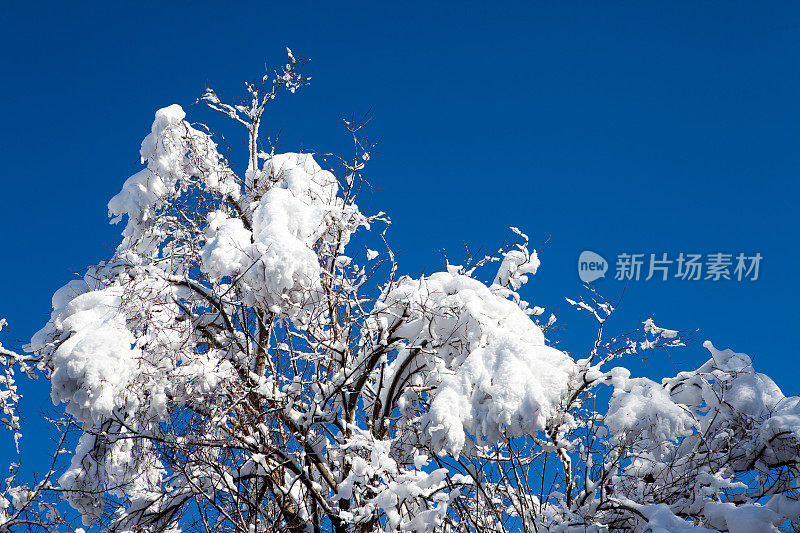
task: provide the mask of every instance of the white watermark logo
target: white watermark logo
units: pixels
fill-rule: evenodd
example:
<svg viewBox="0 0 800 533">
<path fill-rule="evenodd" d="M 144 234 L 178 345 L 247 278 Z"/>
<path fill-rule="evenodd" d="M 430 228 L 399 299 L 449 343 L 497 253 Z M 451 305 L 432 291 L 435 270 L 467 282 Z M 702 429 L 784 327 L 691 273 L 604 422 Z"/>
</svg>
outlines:
<svg viewBox="0 0 800 533">
<path fill-rule="evenodd" d="M 582 252 L 579 257 L 578 264 L 578 271 L 580 279 L 587 284 L 604 276 L 608 269 L 608 263 L 603 257 L 596 253 L 588 250 Z"/>
<path fill-rule="evenodd" d="M 682 252 L 676 255 L 670 255 L 666 253 L 623 253 L 617 254 L 613 279 L 620 281 L 648 281 L 652 279 L 663 281 L 674 279 L 689 281 L 755 281 L 759 279 L 760 268 L 763 257 L 759 252 L 750 255 L 718 252 L 705 254 Z M 609 268 L 608 262 L 598 254 L 588 250 L 581 253 L 578 262 L 578 273 L 581 280 L 588 283 L 604 277 Z"/>
</svg>

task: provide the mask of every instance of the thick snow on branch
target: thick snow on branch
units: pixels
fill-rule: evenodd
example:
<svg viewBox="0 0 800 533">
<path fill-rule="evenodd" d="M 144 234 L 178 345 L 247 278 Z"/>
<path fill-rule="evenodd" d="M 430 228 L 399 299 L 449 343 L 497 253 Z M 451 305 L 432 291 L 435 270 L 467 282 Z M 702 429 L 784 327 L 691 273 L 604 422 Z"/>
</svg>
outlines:
<svg viewBox="0 0 800 533">
<path fill-rule="evenodd" d="M 546 345 L 542 331 L 520 307 L 479 281 L 460 273 L 456 267 L 419 279 L 404 278 L 382 298 L 378 310 L 379 331 L 394 331 L 393 336 L 406 342 L 395 362 L 387 367 L 383 381 L 389 383 L 400 378 L 399 373 L 424 368 L 422 381 L 414 385 L 433 389 L 429 396 L 430 411 L 420 419 L 437 453 L 451 453 L 458 456 L 464 448 L 469 434 L 480 442 L 496 440 L 504 435 L 515 436 L 541 431 L 566 395 L 570 375 L 575 363 L 563 353 Z"/>
<path fill-rule="evenodd" d="M 142 142 L 140 153 L 142 162 L 148 164 L 146 168 L 127 179 L 121 191 L 109 201 L 108 208 L 114 224 L 127 215 L 128 219 L 121 248 L 132 248 L 141 253 L 154 253 L 158 244 L 167 236 L 162 231 L 152 231 L 157 218 L 157 211 L 187 188 L 191 182 L 199 179 L 208 190 L 237 199 L 240 191 L 233 174 L 216 149 L 216 145 L 207 134 L 192 127 L 184 119 L 186 114 L 179 105 L 174 104 L 156 112 L 151 132 Z"/>
<path fill-rule="evenodd" d="M 275 313 L 284 312 L 294 317 L 320 300 L 322 266 L 315 246 L 329 246 L 336 255 L 343 252 L 352 232 L 366 221 L 355 205 L 347 205 L 338 195 L 338 184 L 333 174 L 320 168 L 310 154 L 279 154 L 267 159 L 262 170 L 250 174 L 246 209 L 252 213 L 252 229 L 247 229 L 241 219 L 230 217 L 220 210 L 210 214 L 206 231 L 207 242 L 202 250 L 203 269 L 214 279 L 228 277 L 240 279 L 247 294 L 247 305 L 259 304 Z"/>
</svg>

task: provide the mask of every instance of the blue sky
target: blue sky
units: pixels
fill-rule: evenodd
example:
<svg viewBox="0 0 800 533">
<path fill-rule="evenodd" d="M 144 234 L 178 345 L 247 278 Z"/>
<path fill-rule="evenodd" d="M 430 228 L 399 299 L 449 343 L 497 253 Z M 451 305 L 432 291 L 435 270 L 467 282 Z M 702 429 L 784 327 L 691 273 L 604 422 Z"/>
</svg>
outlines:
<svg viewBox="0 0 800 533">
<path fill-rule="evenodd" d="M 454 3 L 252 3 L 246 6 L 205 2 L 69 4 L 64 2 L 5 6 L 0 19 L 3 118 L 0 139 L 3 167 L 0 219 L 0 313 L 12 325 L 2 343 L 17 349 L 48 319 L 50 295 L 80 269 L 110 256 L 122 227 L 107 225 L 106 202 L 139 167 L 138 149 L 157 109 L 176 102 L 186 107 L 192 120 L 216 121 L 210 112 L 192 104 L 208 83 L 225 96 L 240 96 L 243 81 L 259 77 L 264 64 L 280 65 L 286 45 L 311 60 L 312 85 L 278 100 L 266 120 L 270 133 L 281 132 L 281 149 L 345 150 L 347 140 L 337 118 L 372 109 L 371 135 L 383 138 L 368 177 L 376 189 L 361 207 L 389 212 L 394 222 L 390 235 L 407 273 L 440 269 L 442 248 L 457 263 L 463 245 L 495 249 L 513 224 L 529 234 L 533 243 L 549 242 L 541 252 L 542 267 L 523 296 L 549 310 L 558 305 L 565 342 L 581 323 L 562 298 L 582 294 L 576 263 L 581 250 L 593 250 L 613 262 L 617 253 L 759 253 L 764 257 L 758 281 L 642 281 L 628 284 L 617 324 L 621 330 L 654 314 L 657 322 L 674 329 L 701 329 L 695 338 L 746 353 L 789 394 L 799 394 L 795 341 L 800 297 L 797 205 L 800 161 L 800 5 L 795 2 L 586 2 Z M 702 363 L 706 357 L 699 343 L 668 358 L 655 354 L 640 370 L 654 377 Z M 48 407 L 46 384 L 24 384 L 24 414 L 35 426 L 39 409 Z M 616 298 L 624 287 L 611 275 L 594 283 L 600 291 Z M 238 149 L 236 130 L 223 130 Z"/>
</svg>

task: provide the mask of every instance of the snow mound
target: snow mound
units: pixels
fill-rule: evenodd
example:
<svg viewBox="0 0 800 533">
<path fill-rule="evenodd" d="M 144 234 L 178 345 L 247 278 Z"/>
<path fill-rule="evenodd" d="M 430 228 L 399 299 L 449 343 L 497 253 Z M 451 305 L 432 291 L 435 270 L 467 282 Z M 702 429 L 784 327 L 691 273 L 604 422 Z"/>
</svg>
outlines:
<svg viewBox="0 0 800 533">
<path fill-rule="evenodd" d="M 428 367 L 428 386 L 435 386 L 429 397 L 430 408 L 420 421 L 429 434 L 430 442 L 437 451 L 458 456 L 466 446 L 469 434 L 479 441 L 492 441 L 504 435 L 517 436 L 544 430 L 548 419 L 556 414 L 558 405 L 564 399 L 575 364 L 567 355 L 546 345 L 542 331 L 518 305 L 503 296 L 508 293 L 498 285 L 490 287 L 452 268 L 447 272 L 440 272 L 418 280 L 405 277 L 390 291 L 385 294 L 377 310 L 377 328 L 407 342 L 386 372 L 386 381 L 397 381 L 396 376 L 409 366 L 408 358 L 415 357 L 414 366 Z"/>
<path fill-rule="evenodd" d="M 240 218 L 230 218 L 221 211 L 210 213 L 206 230 L 207 241 L 202 251 L 203 268 L 213 278 L 242 276 L 242 281 L 252 290 L 253 302 L 264 303 L 267 308 L 281 310 L 294 317 L 316 300 L 321 290 L 322 266 L 314 246 L 334 245 L 342 247 L 348 242 L 349 236 L 363 221 L 363 217 L 354 206 L 345 206 L 344 200 L 337 196 L 338 184 L 333 174 L 322 169 L 310 154 L 289 153 L 276 155 L 265 162 L 263 170 L 251 178 L 256 188 L 263 187 L 263 195 L 251 201 L 252 217 L 252 230 L 245 228 Z"/>
</svg>

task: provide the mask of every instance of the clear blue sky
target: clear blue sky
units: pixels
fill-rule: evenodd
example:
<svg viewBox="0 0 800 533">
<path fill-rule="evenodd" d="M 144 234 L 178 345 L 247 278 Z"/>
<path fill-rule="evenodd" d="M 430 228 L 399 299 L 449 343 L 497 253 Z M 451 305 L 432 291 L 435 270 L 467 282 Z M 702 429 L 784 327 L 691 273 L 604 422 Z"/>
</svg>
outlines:
<svg viewBox="0 0 800 533">
<path fill-rule="evenodd" d="M 579 252 L 588 248 L 613 261 L 616 253 L 761 253 L 764 259 L 756 282 L 633 282 L 626 291 L 619 328 L 653 315 L 668 328 L 701 329 L 696 338 L 745 352 L 790 395 L 799 393 L 795 338 L 799 318 L 798 177 L 800 159 L 800 4 L 793 2 L 593 2 L 524 2 L 495 5 L 455 2 L 349 3 L 261 2 L 251 4 L 188 2 L 6 4 L 0 18 L 3 177 L 0 181 L 0 313 L 12 324 L 3 344 L 17 348 L 48 319 L 50 295 L 80 269 L 110 256 L 122 227 L 107 225 L 106 202 L 138 167 L 138 148 L 156 109 L 174 103 L 190 106 L 208 83 L 227 96 L 241 95 L 241 82 L 284 60 L 284 45 L 309 58 L 312 86 L 278 99 L 267 120 L 271 132 L 282 131 L 282 149 L 342 150 L 347 145 L 337 117 L 373 110 L 372 135 L 383 139 L 368 176 L 377 190 L 361 207 L 389 212 L 394 222 L 390 238 L 410 274 L 440 268 L 442 247 L 457 261 L 462 243 L 494 249 L 511 225 L 519 226 L 537 243 L 551 239 L 541 254 L 542 267 L 524 295 L 537 305 L 561 308 L 560 324 L 578 325 L 576 314 L 567 311 L 562 298 L 581 294 L 576 265 Z M 23 412 L 31 421 L 48 402 L 46 384 L 23 386 L 27 396 Z M 672 354 L 676 362 L 697 366 L 707 357 L 699 345 Z M 669 361 L 653 358 L 643 370 L 655 377 L 673 370 Z M 611 275 L 595 284 L 603 292 L 616 297 L 623 286 Z M 191 119 L 210 121 L 213 115 L 197 106 L 187 108 Z"/>
</svg>

